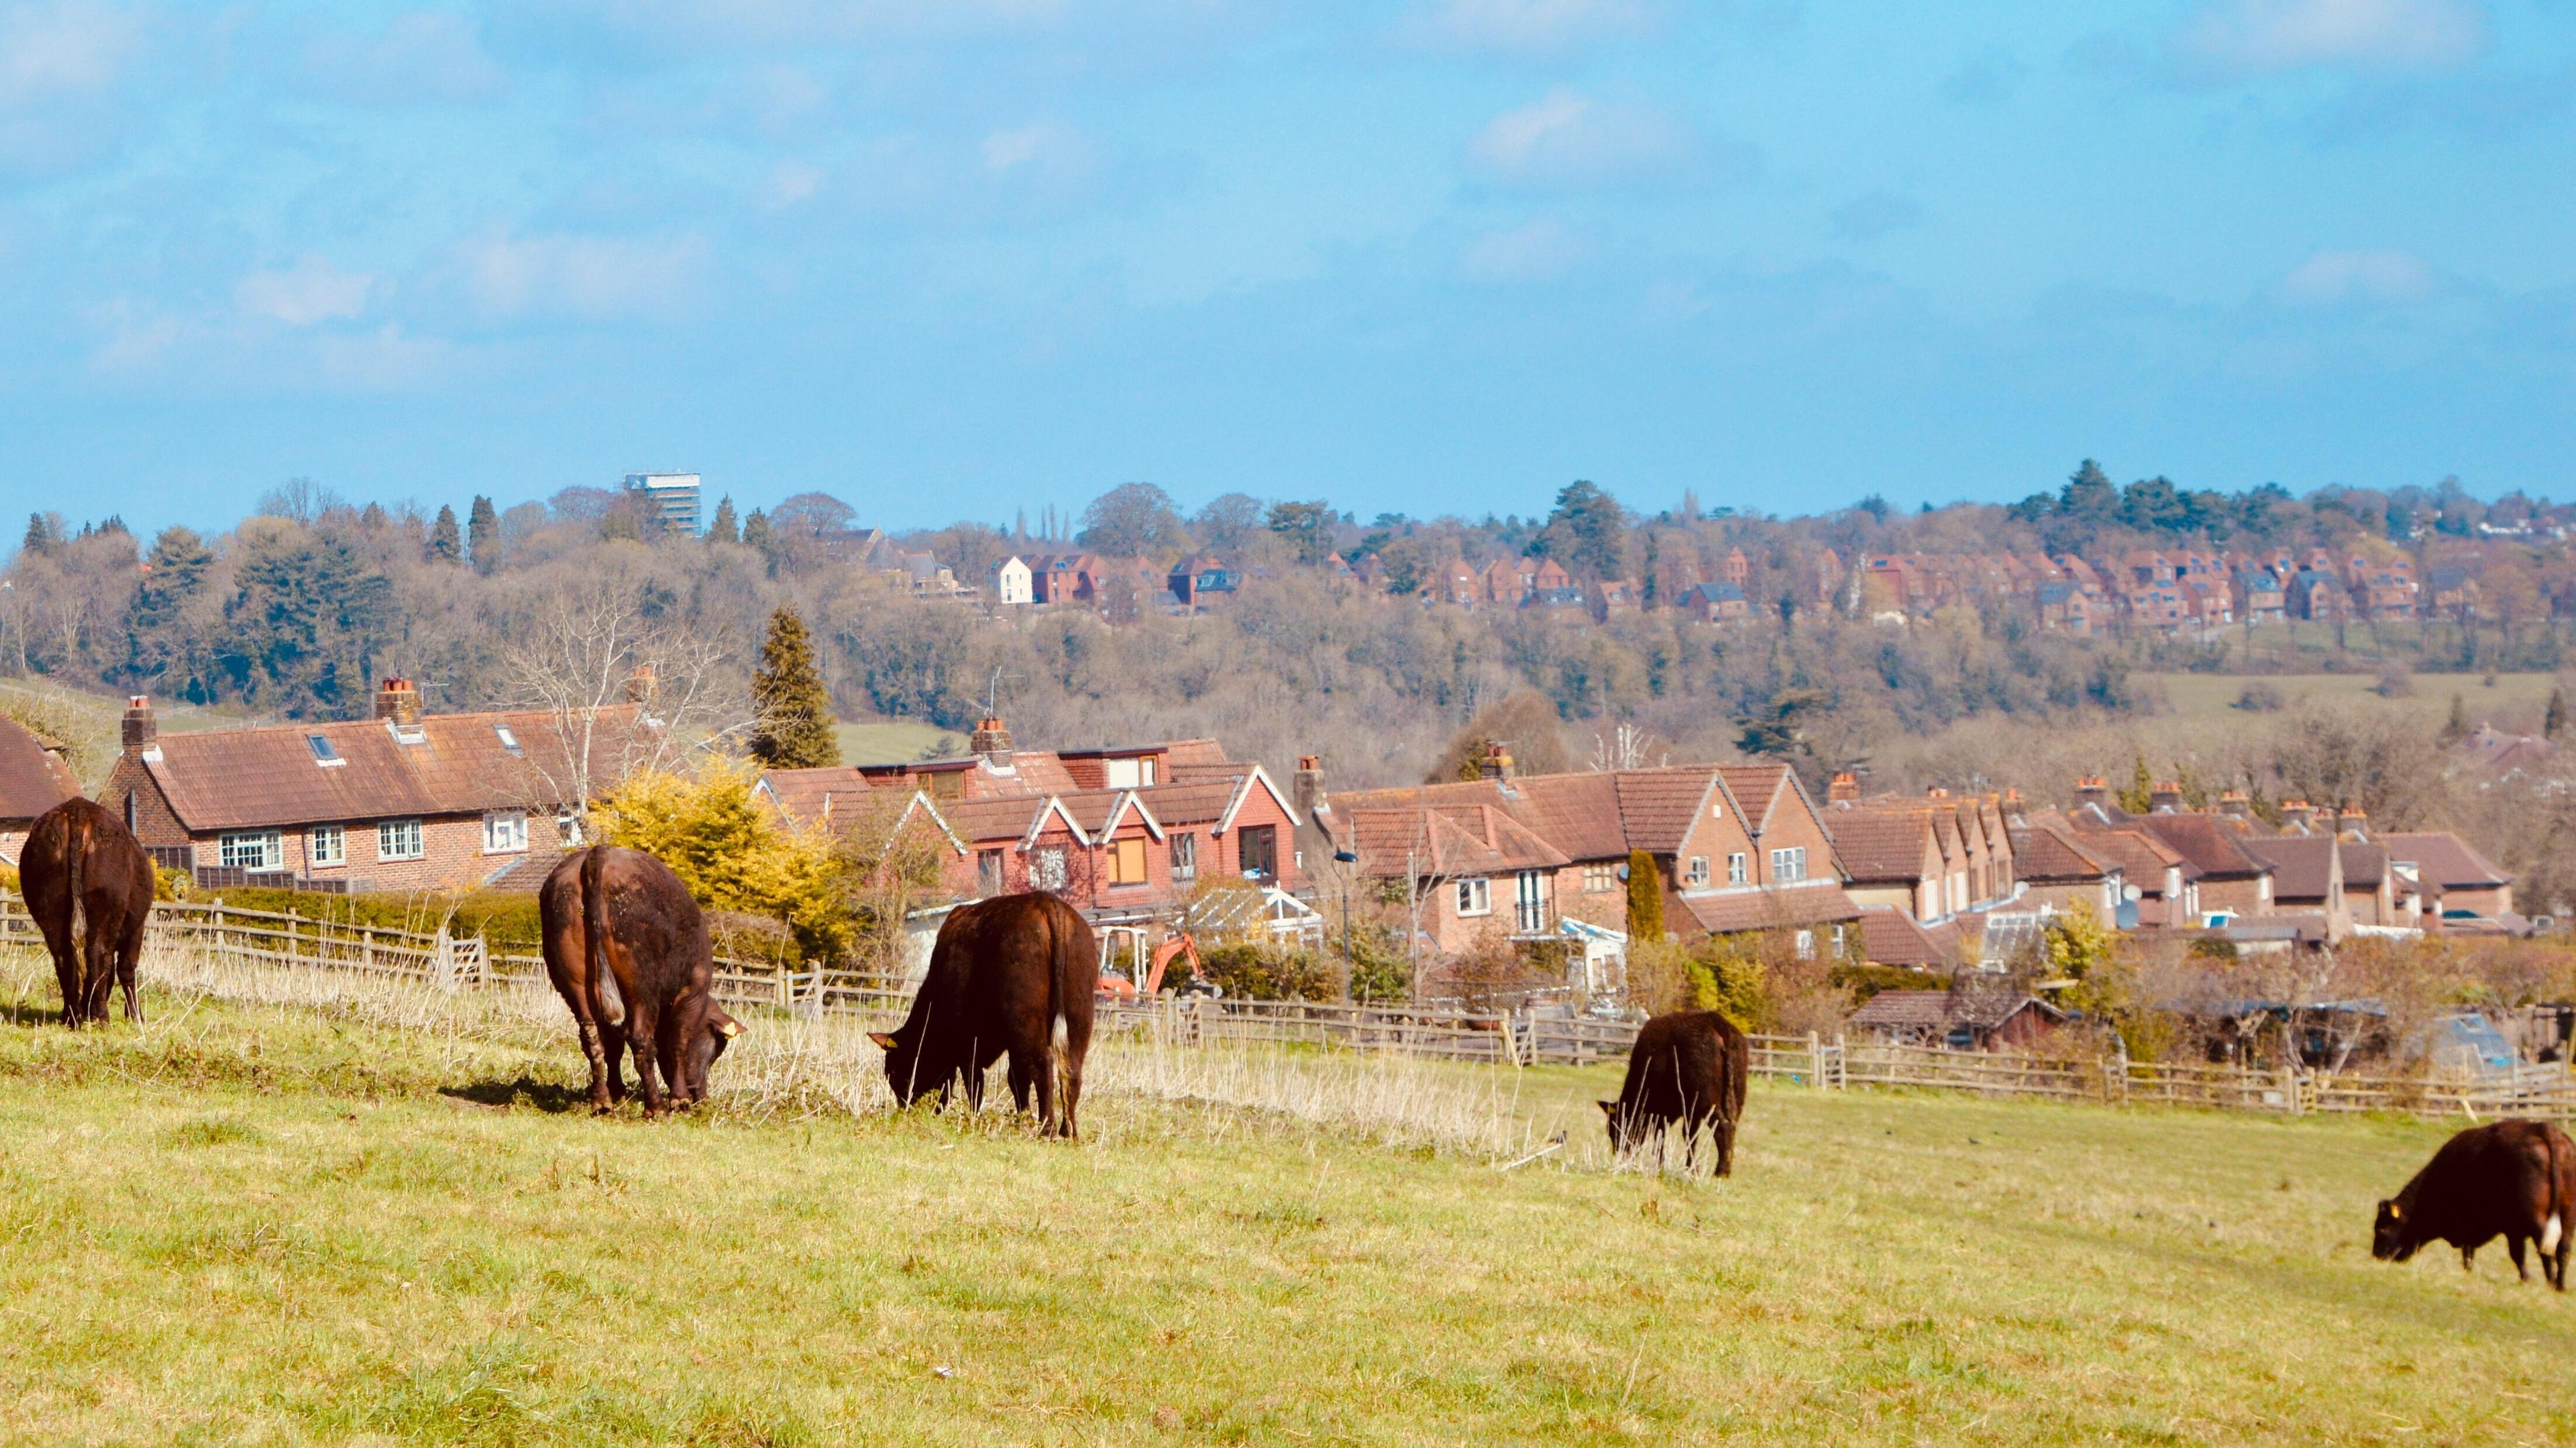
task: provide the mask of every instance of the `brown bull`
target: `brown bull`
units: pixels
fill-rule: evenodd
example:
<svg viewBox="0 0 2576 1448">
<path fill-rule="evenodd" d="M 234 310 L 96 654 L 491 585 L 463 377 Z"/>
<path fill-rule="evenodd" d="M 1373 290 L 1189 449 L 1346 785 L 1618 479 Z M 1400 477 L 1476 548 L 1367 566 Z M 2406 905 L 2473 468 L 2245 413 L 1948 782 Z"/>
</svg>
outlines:
<svg viewBox="0 0 2576 1448">
<path fill-rule="evenodd" d="M 85 797 L 74 797 L 52 808 L 33 824 L 20 858 L 21 889 L 55 964 L 64 1002 L 63 1022 L 73 1028 L 106 1018 L 110 983 L 121 984 L 126 1017 L 142 1022 L 135 973 L 154 893 L 154 871 L 149 857 L 125 826 L 110 812 Z"/>
<path fill-rule="evenodd" d="M 886 1053 L 884 1067 L 895 1096 L 906 1105 L 933 1091 L 944 1106 L 961 1079 L 970 1108 L 980 1108 L 988 1069 L 1007 1053 L 1009 1083 L 1018 1109 L 1029 1110 L 1032 1094 L 1045 1129 L 1071 1139 L 1077 1135 L 1076 1112 L 1090 1033 L 1098 969 L 1098 947 L 1091 927 L 1076 910 L 1051 893 L 1033 892 L 975 902 L 952 911 L 939 933 L 925 978 L 902 1025 L 893 1033 L 871 1033 Z"/>
<path fill-rule="evenodd" d="M 2516 1272 L 2527 1282 L 2526 1244 L 2536 1245 L 2545 1278 L 2552 1288 L 2565 1292 L 2571 1237 L 2576 1237 L 2576 1144 L 2552 1122 L 2509 1119 L 2459 1131 L 2394 1197 L 2378 1203 L 2372 1253 L 2379 1260 L 2407 1261 L 2423 1246 L 2438 1239 L 2460 1250 L 2463 1269 L 2472 1269 L 2476 1250 L 2497 1237 L 2505 1237 Z"/>
<path fill-rule="evenodd" d="M 539 892 L 543 952 L 550 980 L 572 1013 L 591 1072 L 590 1102 L 604 1113 L 627 1094 L 621 1063 L 631 1044 L 646 1114 L 660 1115 L 668 1105 L 686 1107 L 705 1098 L 707 1071 L 742 1027 L 712 999 L 713 950 L 702 912 L 680 879 L 658 859 L 640 850 L 606 846 L 572 852 L 552 870 Z"/>
<path fill-rule="evenodd" d="M 1660 1163 L 1668 1129 L 1677 1123 L 1682 1129 L 1685 1171 L 1694 1168 L 1699 1132 L 1707 1126 L 1715 1149 L 1714 1175 L 1731 1176 L 1736 1137 L 1749 1083 L 1750 1045 L 1743 1033 L 1717 1011 L 1672 1013 L 1647 1020 L 1634 1043 L 1620 1099 L 1601 1102 L 1613 1151 L 1625 1156 L 1653 1138 Z"/>
</svg>

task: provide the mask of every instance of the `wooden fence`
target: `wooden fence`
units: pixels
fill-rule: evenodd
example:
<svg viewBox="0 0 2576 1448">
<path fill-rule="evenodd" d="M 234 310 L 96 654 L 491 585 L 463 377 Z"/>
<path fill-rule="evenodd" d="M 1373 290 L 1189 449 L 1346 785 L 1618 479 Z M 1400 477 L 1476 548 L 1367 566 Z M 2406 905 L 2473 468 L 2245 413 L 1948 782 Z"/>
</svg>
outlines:
<svg viewBox="0 0 2576 1448">
<path fill-rule="evenodd" d="M 1753 1035 L 1750 1067 L 1757 1076 L 1814 1089 L 1913 1088 L 2117 1105 L 2160 1104 L 2293 1115 L 2373 1111 L 2576 1119 L 2576 1080 L 2563 1064 L 2522 1066 L 2507 1074 L 2452 1078 L 2324 1074 L 2195 1064 L 2052 1058 L 1822 1039 L 1812 1036 Z M 1135 1033 L 1173 1044 L 1276 1043 L 1515 1065 L 1587 1065 L 1626 1060 L 1637 1024 L 1543 1008 L 1493 1011 L 1168 997 L 1138 1004 L 1100 1003 L 1094 1034 Z M 243 963 L 368 974 L 443 989 L 549 989 L 540 956 L 491 954 L 482 939 L 368 926 L 225 906 L 218 900 L 158 904 L 150 928 L 159 943 L 193 947 Z M 854 1015 L 889 1024 L 910 1004 L 905 981 L 891 976 L 719 957 L 713 993 L 731 1010 Z M 41 946 L 41 939 L 19 898 L 0 891 L 0 945 Z"/>
</svg>

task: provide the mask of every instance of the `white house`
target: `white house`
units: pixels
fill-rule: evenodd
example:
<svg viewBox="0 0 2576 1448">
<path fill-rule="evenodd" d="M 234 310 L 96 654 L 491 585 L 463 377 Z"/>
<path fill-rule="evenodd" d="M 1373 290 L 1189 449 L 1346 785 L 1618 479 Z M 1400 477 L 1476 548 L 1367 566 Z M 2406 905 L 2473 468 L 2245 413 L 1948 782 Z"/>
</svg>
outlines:
<svg viewBox="0 0 2576 1448">
<path fill-rule="evenodd" d="M 1013 555 L 994 568 L 990 584 L 990 597 L 999 605 L 1032 605 L 1034 600 L 1032 571 L 1025 559 Z"/>
</svg>

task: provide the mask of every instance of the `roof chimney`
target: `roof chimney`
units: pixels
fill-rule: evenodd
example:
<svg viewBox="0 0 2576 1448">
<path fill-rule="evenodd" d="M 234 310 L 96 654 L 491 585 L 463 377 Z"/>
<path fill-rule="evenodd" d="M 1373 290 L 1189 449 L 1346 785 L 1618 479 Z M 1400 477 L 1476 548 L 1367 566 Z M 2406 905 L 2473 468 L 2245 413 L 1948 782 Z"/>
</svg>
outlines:
<svg viewBox="0 0 2576 1448">
<path fill-rule="evenodd" d="M 382 680 L 375 701 L 375 718 L 389 720 L 400 726 L 418 726 L 422 715 L 420 692 L 414 682 L 403 677 L 389 677 Z"/>
<path fill-rule="evenodd" d="M 122 737 L 124 753 L 131 755 L 151 748 L 157 743 L 157 720 L 146 695 L 129 695 L 128 705 L 122 719 Z"/>
<path fill-rule="evenodd" d="M 2179 782 L 2167 780 L 2155 782 L 2150 793 L 2150 811 L 2154 813 L 2178 813 L 2182 807 L 2182 797 Z"/>
<path fill-rule="evenodd" d="M 2021 824 L 2025 814 L 2025 801 L 2017 787 L 2008 787 L 2002 794 L 1999 801 L 1999 810 L 2008 823 Z"/>
<path fill-rule="evenodd" d="M 1326 790 L 1319 755 L 1307 754 L 1299 757 L 1292 783 L 1292 802 L 1300 815 L 1311 817 L 1319 810 L 1326 807 Z"/>
<path fill-rule="evenodd" d="M 2313 813 L 2313 807 L 2303 799 L 2290 799 L 2283 802 L 2281 812 L 2285 829 L 2305 834 L 2310 832 Z"/>
<path fill-rule="evenodd" d="M 970 736 L 970 751 L 982 757 L 998 770 L 1012 767 L 1014 748 L 1012 739 L 1002 719 L 997 716 L 989 716 L 980 720 Z"/>
<path fill-rule="evenodd" d="M 658 688 L 658 677 L 653 665 L 646 663 L 637 666 L 628 677 L 625 687 L 625 695 L 628 702 L 639 705 L 649 705 L 653 700 Z"/>
<path fill-rule="evenodd" d="M 2218 801 L 2218 810 L 2221 815 L 2237 818 L 2245 818 L 2250 812 L 2250 800 L 2244 792 L 2232 789 L 2222 793 Z"/>
<path fill-rule="evenodd" d="M 2357 841 L 2368 841 L 2366 812 L 2357 806 L 2343 808 L 2337 822 L 2339 835 Z"/>
<path fill-rule="evenodd" d="M 1832 804 L 1855 804 L 1860 796 L 1856 775 L 1850 771 L 1839 771 L 1833 775 L 1829 783 L 1828 802 Z"/>
<path fill-rule="evenodd" d="M 1501 742 L 1495 741 L 1487 744 L 1485 753 L 1478 763 L 1479 776 L 1485 780 L 1506 781 L 1512 777 L 1512 759 Z"/>
<path fill-rule="evenodd" d="M 2107 806 L 2110 797 L 2107 784 L 2103 776 L 2080 776 L 2076 783 L 2075 798 L 2078 806 Z"/>
<path fill-rule="evenodd" d="M 1945 787 L 1937 786 L 1927 787 L 1926 794 L 1927 800 L 1946 800 L 1950 798 L 1950 793 Z"/>
</svg>

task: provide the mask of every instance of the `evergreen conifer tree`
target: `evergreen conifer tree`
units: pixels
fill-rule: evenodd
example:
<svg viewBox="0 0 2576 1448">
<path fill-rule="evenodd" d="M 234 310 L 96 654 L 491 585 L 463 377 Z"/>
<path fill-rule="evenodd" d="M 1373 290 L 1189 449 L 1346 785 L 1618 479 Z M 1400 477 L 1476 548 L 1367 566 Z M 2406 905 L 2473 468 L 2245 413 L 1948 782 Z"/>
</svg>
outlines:
<svg viewBox="0 0 2576 1448">
<path fill-rule="evenodd" d="M 501 555 L 500 521 L 491 499 L 478 494 L 472 501 L 467 523 L 466 537 L 471 563 L 476 572 L 487 576 L 496 571 Z"/>
<path fill-rule="evenodd" d="M 2563 689 L 2554 687 L 2547 701 L 2543 730 L 2546 738 L 2557 739 L 2568 725 L 2568 705 Z"/>
<path fill-rule="evenodd" d="M 1654 943 L 1663 941 L 1666 935 L 1660 881 L 1652 856 L 1646 850 L 1631 850 L 1628 860 L 1626 926 L 1631 943 Z"/>
<path fill-rule="evenodd" d="M 707 542 L 735 543 L 741 541 L 735 509 L 730 496 L 721 499 L 706 533 Z"/>
<path fill-rule="evenodd" d="M 433 560 L 450 563 L 462 563 L 464 556 L 464 546 L 457 518 L 451 506 L 443 504 L 435 518 L 430 541 L 430 553 Z"/>
<path fill-rule="evenodd" d="M 2466 719 L 2463 696 L 2456 693 L 2452 696 L 2449 714 L 2440 736 L 2443 743 L 2453 743 L 2470 733 Z"/>
<path fill-rule="evenodd" d="M 828 693 L 820 677 L 807 629 L 793 609 L 783 606 L 773 614 L 752 686 L 756 720 L 748 751 L 764 765 L 776 768 L 807 768 L 840 764 Z"/>
<path fill-rule="evenodd" d="M 771 554 L 775 546 L 775 536 L 765 512 L 755 509 L 743 520 L 741 538 L 744 544 L 766 555 Z"/>
<path fill-rule="evenodd" d="M 22 545 L 26 552 L 42 556 L 50 553 L 61 540 L 60 527 L 52 515 L 40 511 L 31 514 Z"/>
</svg>

